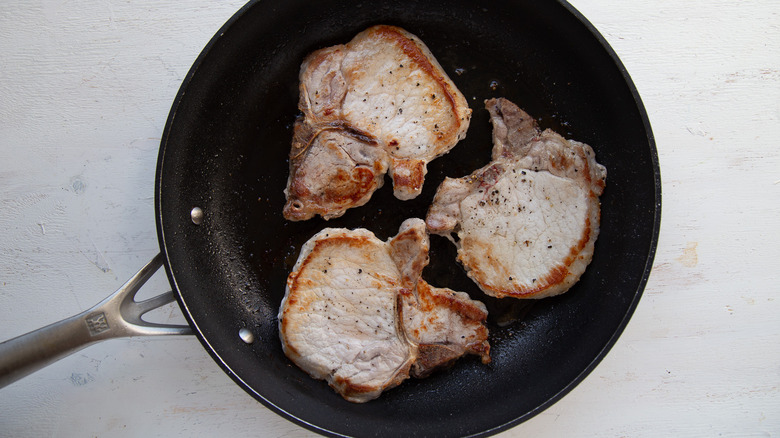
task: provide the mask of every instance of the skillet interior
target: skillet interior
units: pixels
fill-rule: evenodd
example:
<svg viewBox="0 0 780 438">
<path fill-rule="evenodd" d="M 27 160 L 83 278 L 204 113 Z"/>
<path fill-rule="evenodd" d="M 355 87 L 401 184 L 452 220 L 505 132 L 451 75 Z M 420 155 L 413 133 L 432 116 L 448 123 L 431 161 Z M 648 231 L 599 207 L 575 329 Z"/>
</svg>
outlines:
<svg viewBox="0 0 780 438">
<path fill-rule="evenodd" d="M 528 1 L 480 3 L 465 0 L 452 1 L 328 2 L 250 2 L 220 30 L 192 67 L 173 105 L 161 144 L 156 191 L 158 231 L 168 274 L 186 316 L 209 352 L 230 376 L 259 401 L 303 426 L 325 434 L 392 436 L 457 436 L 495 433 L 533 416 L 565 394 L 589 372 L 617 339 L 640 298 L 653 258 L 660 218 L 660 179 L 652 132 L 638 96 L 620 62 L 593 28 L 565 3 Z M 608 170 L 607 187 L 602 199 L 601 231 L 593 261 L 580 282 L 566 294 L 527 305 L 523 302 L 485 298 L 454 260 L 455 250 L 445 239 L 432 236 L 431 263 L 422 275 L 433 285 L 465 291 L 489 305 L 493 363 L 487 366 L 472 358 L 461 359 L 453 368 L 422 380 L 409 380 L 370 403 L 358 405 L 344 401 L 322 382 L 313 380 L 289 362 L 281 351 L 276 318 L 286 279 L 303 242 L 324 226 L 367 227 L 386 240 L 406 217 L 423 217 L 443 176 L 463 176 L 488 162 L 492 145 L 484 98 L 507 96 L 540 121 L 540 125 L 591 145 Z M 423 194 L 412 202 L 395 200 L 389 180 L 366 206 L 349 211 L 344 217 L 327 222 L 317 219 L 299 223 L 286 222 L 281 214 L 293 120 L 297 113 L 297 73 L 304 55 L 319 48 L 348 41 L 359 31 L 376 23 L 396 24 L 420 36 L 470 102 L 474 113 L 467 137 L 449 154 L 430 163 Z M 253 345 L 244 344 L 237 334 L 245 326 L 257 336 Z M 203 224 L 193 225 L 189 211 L 196 206 L 205 210 Z"/>
</svg>

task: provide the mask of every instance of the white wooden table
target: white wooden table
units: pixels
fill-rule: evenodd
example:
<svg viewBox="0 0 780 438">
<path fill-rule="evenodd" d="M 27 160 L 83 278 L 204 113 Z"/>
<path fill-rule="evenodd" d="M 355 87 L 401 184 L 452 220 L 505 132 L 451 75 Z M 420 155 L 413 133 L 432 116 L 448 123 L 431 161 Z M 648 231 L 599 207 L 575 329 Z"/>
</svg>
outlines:
<svg viewBox="0 0 780 438">
<path fill-rule="evenodd" d="M 660 243 L 650 281 L 633 319 L 609 355 L 586 380 L 550 409 L 500 436 L 615 436 L 780 436 L 780 1 L 675 1 L 571 0 L 600 31 L 622 59 L 644 100 L 656 137 L 663 182 L 663 214 Z M 242 0 L 170 0 L 104 1 L 4 0 L 0 8 L 0 341 L 85 310 L 114 290 L 157 252 L 152 196 L 157 150 L 169 107 L 189 67 L 213 34 L 242 4 Z M 0 391 L 0 436 L 29 437 L 62 436 L 230 436 L 301 437 L 313 435 L 264 408 L 243 392 L 218 368 L 194 337 L 112 340 L 88 348 Z M 161 320 L 183 321 L 174 305 L 158 312 Z M 160 291 L 168 285 L 160 272 L 147 289 Z"/>
</svg>

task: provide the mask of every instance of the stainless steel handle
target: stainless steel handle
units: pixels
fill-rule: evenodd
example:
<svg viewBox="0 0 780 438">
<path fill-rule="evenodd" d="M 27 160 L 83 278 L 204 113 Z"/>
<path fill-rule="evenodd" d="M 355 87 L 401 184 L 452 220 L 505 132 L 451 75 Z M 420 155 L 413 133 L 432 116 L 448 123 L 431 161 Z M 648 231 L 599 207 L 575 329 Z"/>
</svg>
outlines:
<svg viewBox="0 0 780 438">
<path fill-rule="evenodd" d="M 190 326 L 157 324 L 144 321 L 141 316 L 152 310 L 174 301 L 174 296 L 171 291 L 140 302 L 134 299 L 141 287 L 162 265 L 162 255 L 158 254 L 154 258 L 113 294 L 93 307 L 79 314 L 4 342 L 0 343 L 0 388 L 5 386 L 89 345 L 110 338 L 134 336 L 169 335 L 179 335 L 192 334 Z"/>
</svg>

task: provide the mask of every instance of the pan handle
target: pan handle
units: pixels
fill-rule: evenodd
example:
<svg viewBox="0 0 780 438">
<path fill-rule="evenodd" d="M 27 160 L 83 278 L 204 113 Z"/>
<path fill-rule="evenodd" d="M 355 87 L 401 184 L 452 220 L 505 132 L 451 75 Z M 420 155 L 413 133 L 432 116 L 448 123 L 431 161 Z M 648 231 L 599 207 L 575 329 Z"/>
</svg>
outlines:
<svg viewBox="0 0 780 438">
<path fill-rule="evenodd" d="M 142 316 L 152 310 L 174 301 L 174 295 L 171 291 L 140 302 L 135 300 L 135 296 L 145 282 L 162 266 L 163 260 L 162 254 L 158 254 L 154 258 L 113 294 L 93 307 L 79 314 L 4 342 L 0 343 L 0 389 L 62 358 L 98 341 L 117 337 L 163 335 L 181 335 L 192 334 L 192 329 L 186 325 L 170 325 L 151 323 L 143 320 Z"/>
</svg>

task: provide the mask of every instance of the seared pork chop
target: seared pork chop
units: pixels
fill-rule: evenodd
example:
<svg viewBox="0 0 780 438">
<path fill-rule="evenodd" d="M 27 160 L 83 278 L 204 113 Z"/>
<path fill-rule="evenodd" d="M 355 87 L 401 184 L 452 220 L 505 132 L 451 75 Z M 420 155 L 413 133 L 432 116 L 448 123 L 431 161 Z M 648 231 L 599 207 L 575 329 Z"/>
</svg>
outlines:
<svg viewBox="0 0 780 438">
<path fill-rule="evenodd" d="M 283 213 L 288 220 L 306 220 L 318 214 L 326 219 L 342 216 L 348 208 L 364 205 L 375 191 L 383 185 L 385 173 L 389 171 L 392 178 L 395 197 L 404 200 L 411 199 L 420 194 L 429 161 L 449 151 L 465 135 L 470 121 L 471 111 L 465 99 L 422 41 L 399 27 L 378 25 L 361 32 L 348 43 L 315 51 L 304 60 L 300 70 L 299 105 L 302 115 L 295 123 L 290 158 L 290 172 L 285 192 L 287 201 Z"/>
<path fill-rule="evenodd" d="M 591 260 L 595 242 L 599 233 L 600 207 L 599 197 L 605 188 L 606 168 L 596 162 L 592 148 L 586 144 L 564 138 L 551 130 L 540 131 L 532 117 L 506 99 L 492 99 L 485 102 L 493 125 L 493 155 L 489 164 L 466 177 L 455 179 L 447 178 L 438 189 L 426 219 L 429 232 L 448 236 L 458 246 L 458 258 L 472 278 L 484 292 L 495 297 L 540 298 L 561 294 L 577 282 Z M 450 235 L 457 232 L 457 240 Z"/>
<path fill-rule="evenodd" d="M 384 243 L 366 229 L 326 228 L 311 238 L 305 245 L 287 281 L 286 293 L 279 311 L 279 330 L 284 352 L 295 364 L 315 378 L 324 380 L 348 401 L 365 402 L 380 396 L 381 392 L 397 385 L 410 376 L 421 377 L 467 353 L 479 355 L 485 363 L 489 361 L 489 347 L 485 322 L 487 312 L 483 303 L 469 299 L 468 294 L 432 287 L 420 278 L 422 271 L 428 262 L 428 235 L 422 219 L 407 219 L 397 235 Z"/>
</svg>

